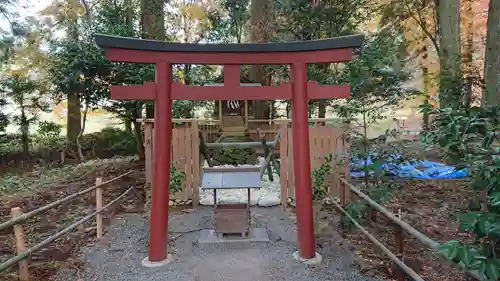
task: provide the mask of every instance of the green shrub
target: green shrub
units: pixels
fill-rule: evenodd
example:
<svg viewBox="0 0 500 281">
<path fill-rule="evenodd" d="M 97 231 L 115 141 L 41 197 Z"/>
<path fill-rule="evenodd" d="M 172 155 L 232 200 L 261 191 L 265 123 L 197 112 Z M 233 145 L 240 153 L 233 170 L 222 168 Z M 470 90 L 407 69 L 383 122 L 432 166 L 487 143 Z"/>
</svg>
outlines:
<svg viewBox="0 0 500 281">
<path fill-rule="evenodd" d="M 38 126 L 37 133 L 40 137 L 47 138 L 56 138 L 60 136 L 62 129 L 62 125 L 56 123 L 51 121 L 42 121 L 38 123 Z"/>
<path fill-rule="evenodd" d="M 133 134 L 117 128 L 104 128 L 102 131 L 90 134 L 84 135 L 81 143 L 86 154 L 91 153 L 86 157 L 104 157 L 118 155 L 134 155 L 137 149 L 135 136 Z"/>
<path fill-rule="evenodd" d="M 182 191 L 183 184 L 185 180 L 185 173 L 182 171 L 177 170 L 175 166 L 172 164 L 170 171 L 171 175 L 170 180 L 170 193 L 174 193 Z"/>
<path fill-rule="evenodd" d="M 61 136 L 62 127 L 63 126 L 51 121 L 42 121 L 38 123 L 37 135 L 34 141 L 35 143 L 35 150 L 45 156 L 45 153 L 60 149 L 65 146 L 64 140 Z"/>
<path fill-rule="evenodd" d="M 5 155 L 9 154 L 18 153 L 22 151 L 21 139 L 19 135 L 15 134 L 7 134 L 5 135 L 1 135 L 0 138 L 0 155 Z"/>
<path fill-rule="evenodd" d="M 13 168 L 17 162 L 28 160 L 32 160 L 41 163 L 49 163 L 60 160 L 60 155 L 59 151 L 66 149 L 68 145 L 66 137 L 60 135 L 63 126 L 50 122 L 41 122 L 37 131 L 38 135 L 31 137 L 31 148 L 29 159 L 25 159 L 26 156 L 22 152 L 21 136 L 17 134 L 0 135 L 0 153 L 3 161 L 13 161 Z M 107 158 L 111 158 L 117 156 L 130 156 L 135 155 L 137 150 L 136 141 L 134 134 L 115 128 L 105 128 L 102 131 L 83 135 L 80 142 L 82 146 L 83 153 L 86 159 Z M 66 154 L 69 160 L 77 154 Z M 71 147 L 72 152 L 76 152 L 76 147 Z"/>
<path fill-rule="evenodd" d="M 313 188 L 313 200 L 319 200 L 324 199 L 327 194 L 328 186 L 325 185 L 325 177 L 332 174 L 332 164 L 333 158 L 332 153 L 330 153 L 324 157 L 324 162 L 317 168 L 312 172 Z"/>
</svg>

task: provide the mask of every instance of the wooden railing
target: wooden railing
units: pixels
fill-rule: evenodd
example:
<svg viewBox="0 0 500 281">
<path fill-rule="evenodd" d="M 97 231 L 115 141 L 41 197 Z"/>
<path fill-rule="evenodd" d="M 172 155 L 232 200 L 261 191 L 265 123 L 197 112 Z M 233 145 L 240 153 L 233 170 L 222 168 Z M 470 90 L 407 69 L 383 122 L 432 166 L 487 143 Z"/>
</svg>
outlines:
<svg viewBox="0 0 500 281">
<path fill-rule="evenodd" d="M 418 241 L 425 247 L 434 252 L 436 252 L 440 244 L 417 230 L 399 218 L 394 214 L 376 202 L 351 183 L 341 175 L 336 174 L 341 184 L 339 202 L 332 201 L 334 207 L 343 215 L 340 223 L 342 236 L 345 237 L 345 218 L 351 221 L 352 225 L 358 229 L 377 247 L 400 269 L 396 274 L 398 281 L 402 281 L 406 280 L 405 274 L 413 280 L 418 281 L 425 281 L 422 277 L 411 268 L 403 262 L 404 248 L 404 234 L 405 232 Z M 394 227 L 394 237 L 396 253 L 392 252 L 375 237 L 356 221 L 345 209 L 348 193 L 352 193 L 357 197 L 365 202 L 369 206 L 387 218 Z M 471 277 L 480 280 L 478 275 L 470 271 L 466 271 L 462 264 L 456 265 L 465 271 L 466 277 Z"/>
<path fill-rule="evenodd" d="M 26 213 L 22 212 L 21 208 L 15 207 L 11 209 L 11 219 L 0 224 L 0 230 L 12 227 L 14 231 L 17 255 L 0 264 L 0 273 L 17 264 L 19 265 L 19 281 L 30 281 L 30 276 L 28 266 L 28 258 L 34 253 L 43 249 L 49 244 L 53 242 L 57 239 L 69 233 L 77 227 L 95 217 L 96 219 L 96 225 L 97 239 L 101 238 L 103 234 L 103 221 L 102 212 L 116 203 L 123 198 L 133 190 L 135 186 L 131 187 L 104 206 L 103 205 L 103 188 L 108 185 L 132 173 L 132 170 L 104 182 L 101 178 L 97 178 L 95 185 L 39 208 Z M 26 247 L 24 230 L 22 224 L 31 218 L 76 198 L 95 190 L 96 202 L 96 210 L 65 228 L 35 245 L 27 249 Z"/>
</svg>

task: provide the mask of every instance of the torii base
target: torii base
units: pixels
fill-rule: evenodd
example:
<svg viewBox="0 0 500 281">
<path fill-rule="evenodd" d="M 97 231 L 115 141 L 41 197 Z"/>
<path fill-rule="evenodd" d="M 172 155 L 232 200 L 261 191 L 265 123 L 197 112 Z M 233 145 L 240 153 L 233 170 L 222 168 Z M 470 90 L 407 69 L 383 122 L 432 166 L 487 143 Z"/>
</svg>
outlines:
<svg viewBox="0 0 500 281">
<path fill-rule="evenodd" d="M 322 262 L 322 256 L 318 253 L 316 251 L 315 256 L 316 257 L 310 258 L 301 258 L 298 251 L 297 251 L 292 254 L 292 255 L 294 259 L 308 265 L 320 265 Z"/>
<path fill-rule="evenodd" d="M 160 267 L 167 265 L 173 260 L 173 258 L 171 254 L 168 254 L 166 259 L 161 261 L 156 261 L 154 262 L 149 260 L 149 257 L 144 258 L 142 261 L 142 265 L 145 267 L 151 268 Z"/>
</svg>

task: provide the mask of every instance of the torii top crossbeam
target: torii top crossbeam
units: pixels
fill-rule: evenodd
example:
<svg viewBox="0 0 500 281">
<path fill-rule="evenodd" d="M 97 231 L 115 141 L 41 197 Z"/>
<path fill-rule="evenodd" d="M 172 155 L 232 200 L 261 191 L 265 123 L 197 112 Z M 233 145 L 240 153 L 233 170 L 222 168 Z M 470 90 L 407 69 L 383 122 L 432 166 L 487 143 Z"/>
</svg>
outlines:
<svg viewBox="0 0 500 281">
<path fill-rule="evenodd" d="M 115 99 L 155 100 L 155 132 L 154 136 L 155 150 L 152 192 L 149 257 L 145 259 L 146 263 L 168 262 L 167 248 L 168 234 L 168 210 L 169 194 L 172 121 L 172 100 L 266 100 L 280 99 L 292 101 L 292 129 L 294 148 L 294 166 L 298 245 L 298 256 L 302 260 L 316 258 L 315 247 L 311 184 L 308 118 L 308 99 L 321 99 L 349 98 L 350 85 L 321 85 L 307 80 L 307 64 L 318 63 L 344 62 L 352 59 L 354 48 L 360 47 L 364 38 L 361 34 L 320 40 L 278 43 L 238 44 L 185 44 L 102 35 L 96 35 L 95 39 L 98 46 L 106 49 L 107 58 L 113 62 L 148 63 L 156 65 L 156 81 L 134 86 L 112 86 L 111 97 Z M 212 64 L 224 66 L 224 87 L 198 86 L 188 86 L 172 81 L 172 64 Z M 277 86 L 245 87 L 240 85 L 240 66 L 244 64 L 258 64 L 262 65 L 283 64 L 291 66 L 291 81 Z"/>
<path fill-rule="evenodd" d="M 160 41 L 101 35 L 96 35 L 96 43 L 107 50 L 107 57 L 110 61 L 140 63 L 154 63 L 165 62 L 171 64 L 224 64 L 224 82 L 226 89 L 222 91 L 221 88 L 192 86 L 186 86 L 181 83 L 172 83 L 171 100 L 229 100 L 234 98 L 234 93 L 238 93 L 238 99 L 245 100 L 264 100 L 277 99 L 284 100 L 291 99 L 291 83 L 284 82 L 279 86 L 262 86 L 257 92 L 254 88 L 242 87 L 239 82 L 240 72 L 239 64 L 282 64 L 301 63 L 305 64 L 314 63 L 342 62 L 352 60 L 352 48 L 360 47 L 364 37 L 360 35 L 345 36 L 332 39 L 281 43 L 219 44 L 192 44 L 170 43 Z M 308 82 L 307 91 L 309 99 L 324 99 L 349 98 L 349 85 L 326 85 L 320 86 L 315 82 Z M 153 100 L 155 91 L 153 82 L 144 85 L 132 86 L 112 86 L 112 98 L 119 99 L 136 99 Z"/>
<path fill-rule="evenodd" d="M 364 35 L 352 35 L 328 39 L 274 43 L 217 44 L 197 44 L 171 43 L 162 41 L 103 35 L 96 35 L 95 39 L 98 46 L 108 49 L 108 59 L 113 60 L 140 63 L 155 63 L 159 61 L 165 61 L 174 64 L 273 64 L 288 64 L 294 60 L 306 63 L 321 63 L 347 61 L 351 60 L 352 48 L 357 48 L 363 43 Z M 241 56 L 242 52 L 246 56 Z"/>
</svg>

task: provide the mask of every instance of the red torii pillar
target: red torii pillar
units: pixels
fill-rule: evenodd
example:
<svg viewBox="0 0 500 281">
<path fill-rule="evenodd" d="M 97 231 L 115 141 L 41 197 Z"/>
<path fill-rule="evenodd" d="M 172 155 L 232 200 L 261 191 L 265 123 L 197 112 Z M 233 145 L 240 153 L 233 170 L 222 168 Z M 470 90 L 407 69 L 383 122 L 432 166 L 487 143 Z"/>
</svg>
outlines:
<svg viewBox="0 0 500 281">
<path fill-rule="evenodd" d="M 167 263 L 170 259 L 167 248 L 168 242 L 168 221 L 172 120 L 172 100 L 278 100 L 292 100 L 292 122 L 294 149 L 294 167 L 296 200 L 298 259 L 307 262 L 316 258 L 312 201 L 312 186 L 310 170 L 310 154 L 308 120 L 308 99 L 327 99 L 348 98 L 350 94 L 350 85 L 321 85 L 307 80 L 307 64 L 318 63 L 344 62 L 352 59 L 354 48 L 360 47 L 364 38 L 361 34 L 321 40 L 295 42 L 254 44 L 185 44 L 102 35 L 96 35 L 96 44 L 105 49 L 108 60 L 116 62 L 147 63 L 156 64 L 156 82 L 148 82 L 143 85 L 127 86 L 112 86 L 111 95 L 112 99 L 155 100 L 155 151 L 152 187 L 152 205 L 150 223 L 150 234 L 149 255 L 142 264 L 156 266 Z M 215 64 L 224 65 L 224 87 L 196 86 L 187 86 L 180 83 L 172 82 L 172 64 Z M 277 86 L 245 87 L 240 85 L 240 68 L 241 64 L 285 64 L 291 66 L 291 81 Z"/>
</svg>

